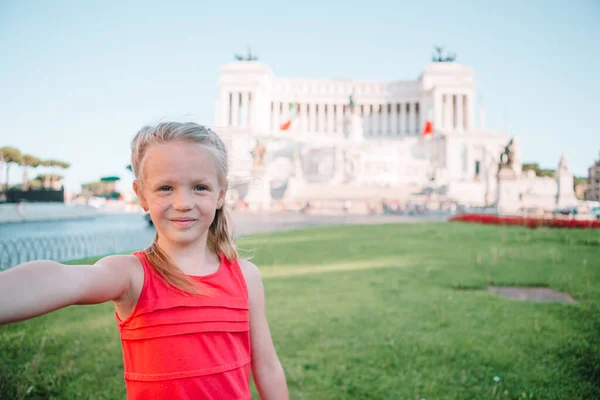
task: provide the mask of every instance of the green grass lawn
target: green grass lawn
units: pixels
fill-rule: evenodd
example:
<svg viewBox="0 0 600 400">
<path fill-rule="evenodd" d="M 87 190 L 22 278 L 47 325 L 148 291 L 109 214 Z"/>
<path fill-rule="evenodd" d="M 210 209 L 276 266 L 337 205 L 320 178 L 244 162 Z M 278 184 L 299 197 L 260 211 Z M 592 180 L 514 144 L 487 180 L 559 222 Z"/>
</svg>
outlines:
<svg viewBox="0 0 600 400">
<path fill-rule="evenodd" d="M 275 344 L 285 370 L 292 399 L 590 399 L 600 397 L 600 230 L 539 230 L 454 223 L 327 227 L 243 238 L 238 246 L 253 253 L 253 260 L 262 271 L 267 297 L 267 312 Z M 125 397 L 120 343 L 111 304 L 92 306 L 75 306 L 23 323 L 0 327 L 0 398 L 116 399 Z M 491 284 L 547 286 L 569 293 L 577 300 L 576 304 L 519 302 L 478 290 Z"/>
</svg>

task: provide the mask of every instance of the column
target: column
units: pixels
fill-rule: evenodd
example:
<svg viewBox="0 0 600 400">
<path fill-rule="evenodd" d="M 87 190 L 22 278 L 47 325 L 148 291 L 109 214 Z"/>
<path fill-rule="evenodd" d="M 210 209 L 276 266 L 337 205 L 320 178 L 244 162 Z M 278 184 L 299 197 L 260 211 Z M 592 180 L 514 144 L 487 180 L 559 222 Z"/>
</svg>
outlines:
<svg viewBox="0 0 600 400">
<path fill-rule="evenodd" d="M 316 120 L 317 122 L 316 113 L 316 104 L 311 102 L 309 105 L 309 132 L 314 133 L 316 132 Z"/>
<path fill-rule="evenodd" d="M 452 100 L 451 119 L 452 121 L 451 128 L 454 132 L 458 130 L 458 95 L 454 94 L 451 96 Z"/>
<path fill-rule="evenodd" d="M 446 128 L 446 96 L 447 95 L 443 94 L 441 96 L 442 101 L 441 102 L 441 117 L 440 122 L 441 120 L 440 127 L 441 129 L 445 130 Z"/>
<path fill-rule="evenodd" d="M 319 124 L 319 114 L 322 113 L 322 110 L 319 103 L 315 102 L 313 106 L 314 106 L 314 128 L 313 132 L 315 133 L 319 132 L 321 128 Z"/>
<path fill-rule="evenodd" d="M 304 119 L 305 123 L 304 128 L 304 132 L 310 132 L 310 113 L 309 115 L 310 109 L 310 104 L 307 102 L 303 104 L 305 114 Z"/>
<path fill-rule="evenodd" d="M 247 128 L 248 124 L 247 125 L 248 119 L 249 93 L 245 92 L 241 92 L 243 93 L 240 93 L 241 98 L 240 111 L 240 127 L 245 128 Z"/>
<path fill-rule="evenodd" d="M 403 134 L 401 127 L 402 123 L 402 103 L 397 103 L 396 106 L 397 121 L 396 126 L 396 135 L 398 136 L 402 136 Z"/>
<path fill-rule="evenodd" d="M 458 132 L 464 132 L 464 126 L 463 101 L 464 95 L 460 94 L 461 95 L 457 95 L 457 102 L 456 104 L 457 108 L 456 112 L 457 120 L 456 122 Z"/>
<path fill-rule="evenodd" d="M 318 105 L 317 103 L 317 113 L 318 125 L 317 130 L 320 134 L 326 130 L 325 123 L 325 114 L 324 105 L 323 103 L 319 103 Z"/>
<path fill-rule="evenodd" d="M 300 117 L 299 115 L 300 121 L 300 131 L 304 133 L 308 130 L 307 127 L 307 104 L 302 103 L 298 105 L 300 109 L 299 108 Z"/>
<path fill-rule="evenodd" d="M 255 118 L 256 120 L 255 106 L 256 98 L 255 93 L 249 92 L 248 95 L 248 106 L 247 110 L 248 118 L 248 126 L 250 129 L 254 129 L 256 125 Z"/>
<path fill-rule="evenodd" d="M 474 129 L 474 111 L 475 113 L 473 99 L 474 98 L 472 94 L 467 94 L 465 97 L 465 101 L 466 105 L 463 114 L 464 112 L 465 131 L 469 131 Z"/>
<path fill-rule="evenodd" d="M 453 128 L 452 111 L 452 98 L 453 96 L 449 94 L 445 94 L 444 113 L 444 128 L 447 130 L 452 130 Z"/>
<path fill-rule="evenodd" d="M 234 127 L 238 127 L 239 125 L 238 121 L 239 111 L 239 101 L 240 93 L 238 92 L 232 92 L 232 99 L 231 120 L 231 126 Z"/>
<path fill-rule="evenodd" d="M 420 122 L 422 111 L 419 100 L 413 103 L 414 111 L 414 125 L 413 134 L 415 135 L 419 135 L 420 133 L 421 127 Z"/>
<path fill-rule="evenodd" d="M 329 102 L 326 106 L 326 110 L 327 110 L 326 114 L 327 122 L 327 134 L 329 135 L 333 135 L 334 133 L 334 115 L 333 104 Z"/>
<path fill-rule="evenodd" d="M 371 136 L 372 136 L 372 122 L 371 118 L 372 112 L 372 105 L 370 104 L 365 104 L 364 107 L 364 125 L 365 123 L 364 131 L 366 135 Z"/>
<path fill-rule="evenodd" d="M 279 130 L 280 107 L 280 102 L 276 101 L 272 101 L 272 109 L 273 107 L 271 118 L 272 116 L 271 128 L 271 132 L 275 132 Z"/>
<path fill-rule="evenodd" d="M 417 130 L 417 134 L 420 135 L 424 127 L 426 121 L 428 117 L 427 112 L 428 114 L 428 109 L 426 100 L 421 100 L 418 104 L 419 112 L 418 110 Z"/>
<path fill-rule="evenodd" d="M 399 131 L 400 136 L 405 136 L 407 131 L 407 104 L 405 103 L 400 103 L 400 116 L 399 114 L 400 122 L 400 133 Z"/>
<path fill-rule="evenodd" d="M 389 131 L 391 136 L 396 136 L 398 132 L 397 125 L 398 121 L 397 110 L 397 104 L 392 102 L 391 107 L 390 123 L 390 127 Z"/>
<path fill-rule="evenodd" d="M 415 110 L 415 103 L 410 101 L 409 106 L 410 106 L 408 114 L 408 131 L 410 136 L 414 136 L 415 134 L 415 119 L 416 115 Z"/>
<path fill-rule="evenodd" d="M 376 105 L 373 105 L 372 119 L 371 117 L 372 122 L 371 126 L 372 126 L 373 135 L 375 136 L 379 136 L 380 134 L 380 128 L 381 124 L 380 117 L 381 117 L 380 104 L 375 104 Z"/>
<path fill-rule="evenodd" d="M 335 126 L 336 134 L 341 135 L 345 134 L 344 133 L 344 117 L 343 113 L 344 107 L 342 104 L 337 104 L 335 107 L 335 115 L 336 121 Z"/>
<path fill-rule="evenodd" d="M 389 126 L 389 114 L 388 109 L 389 105 L 388 103 L 384 103 L 381 107 L 382 107 L 381 117 L 380 122 L 381 120 L 381 135 L 386 136 L 388 136 L 390 131 Z"/>
<path fill-rule="evenodd" d="M 280 130 L 279 128 L 283 123 L 287 122 L 288 119 L 290 115 L 289 108 L 290 107 L 289 102 L 282 102 L 281 107 L 281 114 L 278 123 L 278 131 Z"/>
<path fill-rule="evenodd" d="M 443 129 L 443 95 L 439 91 L 435 91 L 433 98 L 433 126 L 434 130 L 439 130 Z"/>
</svg>

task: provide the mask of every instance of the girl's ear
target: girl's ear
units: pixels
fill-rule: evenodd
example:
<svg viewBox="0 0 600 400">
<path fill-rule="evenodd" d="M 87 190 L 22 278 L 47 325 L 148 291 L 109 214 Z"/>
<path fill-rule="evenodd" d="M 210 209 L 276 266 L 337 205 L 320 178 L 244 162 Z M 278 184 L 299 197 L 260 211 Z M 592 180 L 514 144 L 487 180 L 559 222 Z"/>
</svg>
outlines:
<svg viewBox="0 0 600 400">
<path fill-rule="evenodd" d="M 138 200 L 144 211 L 148 211 L 149 209 L 147 203 L 147 201 L 145 197 L 142 189 L 141 184 L 138 180 L 134 180 L 133 185 L 133 189 L 137 196 Z"/>
</svg>

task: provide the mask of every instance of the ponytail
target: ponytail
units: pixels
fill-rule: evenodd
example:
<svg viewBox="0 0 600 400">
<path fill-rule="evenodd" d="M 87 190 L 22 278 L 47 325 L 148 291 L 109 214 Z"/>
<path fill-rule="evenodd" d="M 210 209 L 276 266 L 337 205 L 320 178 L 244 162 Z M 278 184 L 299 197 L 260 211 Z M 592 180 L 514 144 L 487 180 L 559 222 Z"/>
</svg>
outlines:
<svg viewBox="0 0 600 400">
<path fill-rule="evenodd" d="M 154 268 L 158 273 L 160 278 L 168 285 L 187 294 L 196 295 L 206 294 L 206 291 L 198 287 L 198 283 L 181 271 L 171 260 L 168 256 L 158 245 L 158 233 L 157 231 L 154 241 L 150 247 L 145 250 L 145 254 Z"/>
<path fill-rule="evenodd" d="M 238 255 L 235 243 L 233 229 L 230 227 L 231 223 L 225 204 L 222 207 L 216 210 L 215 216 L 208 233 L 208 245 L 215 253 L 224 255 L 231 262 L 238 260 Z"/>
</svg>

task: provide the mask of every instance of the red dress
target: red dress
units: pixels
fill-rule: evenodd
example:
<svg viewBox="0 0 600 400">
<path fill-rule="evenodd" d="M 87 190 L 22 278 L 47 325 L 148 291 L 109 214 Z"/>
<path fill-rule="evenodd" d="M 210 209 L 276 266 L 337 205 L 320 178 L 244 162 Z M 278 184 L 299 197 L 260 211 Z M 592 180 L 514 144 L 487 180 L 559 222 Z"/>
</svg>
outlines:
<svg viewBox="0 0 600 400">
<path fill-rule="evenodd" d="M 212 296 L 199 296 L 185 295 L 171 288 L 160 279 L 144 252 L 135 252 L 144 267 L 144 284 L 133 314 L 123 321 L 116 315 L 122 343 L 126 387 L 128 399 L 187 399 L 226 400 L 251 399 L 250 378 L 251 346 L 250 342 L 248 292 L 239 264 L 220 255 L 220 266 L 218 271 L 210 275 L 192 278 L 211 290 Z"/>
</svg>

